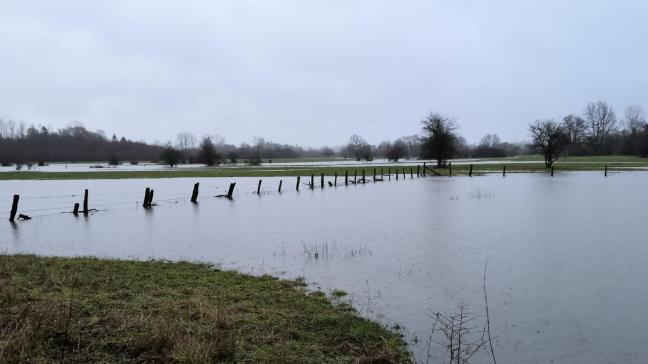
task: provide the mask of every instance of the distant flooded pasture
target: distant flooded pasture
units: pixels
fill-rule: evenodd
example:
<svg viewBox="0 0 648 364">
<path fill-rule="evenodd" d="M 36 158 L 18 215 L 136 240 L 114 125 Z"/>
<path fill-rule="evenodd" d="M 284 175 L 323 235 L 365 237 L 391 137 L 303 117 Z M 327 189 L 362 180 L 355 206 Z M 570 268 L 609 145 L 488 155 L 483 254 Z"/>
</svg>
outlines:
<svg viewBox="0 0 648 364">
<path fill-rule="evenodd" d="M 418 361 L 424 363 L 430 350 L 430 362 L 439 362 L 445 355 L 439 335 L 428 341 L 436 313 L 452 313 L 459 302 L 468 303 L 475 317 L 475 331 L 480 333 L 484 315 L 483 270 L 488 258 L 487 291 L 495 353 L 500 363 L 573 363 L 644 362 L 648 354 L 648 292 L 644 287 L 648 271 L 648 172 L 611 173 L 606 179 L 601 172 L 561 172 L 552 178 L 545 174 L 488 175 L 477 177 L 444 177 L 410 178 L 345 187 L 341 178 L 337 187 L 310 190 L 304 185 L 295 191 L 295 178 L 263 178 L 261 195 L 255 193 L 259 178 L 195 178 L 122 180 L 0 181 L 0 203 L 4 207 L 0 229 L 0 249 L 6 253 L 32 253 L 42 255 L 182 260 L 210 262 L 254 274 L 270 274 L 288 278 L 304 277 L 314 289 L 347 291 L 349 295 L 341 299 L 351 302 L 364 316 L 400 327 Z M 13 194 L 20 194 L 19 212 L 34 218 L 11 225 L 7 220 Z M 89 189 L 89 207 L 99 209 L 88 216 L 69 214 L 75 202 L 81 202 L 85 188 Z M 141 206 L 145 187 L 153 187 L 155 206 L 147 210 Z M 225 192 L 230 182 L 237 182 L 233 200 L 213 197 Z M 194 182 L 201 183 L 197 205 L 189 202 Z M 485 350 L 475 361 L 484 362 L 489 355 Z M 283 193 L 277 193 L 279 180 L 283 179 Z"/>
</svg>

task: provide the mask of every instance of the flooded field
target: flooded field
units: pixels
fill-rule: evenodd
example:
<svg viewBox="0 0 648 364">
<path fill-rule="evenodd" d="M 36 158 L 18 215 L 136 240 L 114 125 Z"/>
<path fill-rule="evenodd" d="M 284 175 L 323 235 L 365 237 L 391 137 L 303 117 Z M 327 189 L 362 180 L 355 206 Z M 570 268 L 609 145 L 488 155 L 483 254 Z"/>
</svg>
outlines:
<svg viewBox="0 0 648 364">
<path fill-rule="evenodd" d="M 644 362 L 648 354 L 648 294 L 644 282 L 648 274 L 647 213 L 648 199 L 648 172 L 611 173 L 606 179 L 600 172 L 563 172 L 552 178 L 545 174 L 490 175 L 471 178 L 409 178 L 362 185 L 310 190 L 303 185 L 295 192 L 295 178 L 283 178 L 283 193 L 276 193 L 279 178 L 263 178 L 262 194 L 255 194 L 258 178 L 213 178 L 125 180 L 45 181 L 0 181 L 0 205 L 5 206 L 0 225 L 0 249 L 6 253 L 204 261 L 255 274 L 267 273 L 288 278 L 305 277 L 313 289 L 348 291 L 347 298 L 362 314 L 390 325 L 399 325 L 419 362 L 425 362 L 435 312 L 452 313 L 459 302 L 469 303 L 479 336 L 484 317 L 483 268 L 488 258 L 487 287 L 494 347 L 498 360 L 504 363 L 573 363 Z M 19 212 L 33 216 L 32 220 L 11 225 L 6 221 L 13 193 L 21 194 Z M 81 202 L 84 188 L 90 189 L 90 207 L 100 210 L 86 217 L 69 214 L 75 202 Z M 156 206 L 146 210 L 141 205 L 145 187 L 154 188 Z M 445 356 L 437 335 L 430 346 L 431 362 L 437 362 Z M 230 182 L 238 182 L 233 200 L 212 197 L 225 192 Z M 189 203 L 193 183 L 200 182 L 199 204 Z M 485 350 L 476 362 L 488 359 Z"/>
</svg>

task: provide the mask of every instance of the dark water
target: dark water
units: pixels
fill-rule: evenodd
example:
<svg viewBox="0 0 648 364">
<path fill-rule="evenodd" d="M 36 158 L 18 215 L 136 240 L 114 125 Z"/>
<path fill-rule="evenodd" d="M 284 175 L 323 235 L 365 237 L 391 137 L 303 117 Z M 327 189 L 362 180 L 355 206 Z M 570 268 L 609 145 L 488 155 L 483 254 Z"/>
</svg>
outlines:
<svg viewBox="0 0 648 364">
<path fill-rule="evenodd" d="M 237 194 L 233 201 L 211 197 L 225 190 L 231 179 L 178 179 L 54 181 L 0 181 L 0 201 L 8 211 L 13 193 L 21 194 L 20 211 L 34 216 L 33 220 L 16 224 L 0 223 L 0 249 L 8 253 L 26 252 L 47 255 L 200 260 L 256 274 L 268 273 L 290 278 L 302 276 L 325 292 L 337 287 L 350 293 L 347 298 L 364 315 L 391 325 L 399 323 L 418 360 L 425 363 L 433 312 L 452 312 L 459 301 L 470 303 L 479 337 L 484 314 L 482 281 L 484 264 L 488 258 L 487 287 L 496 354 L 501 363 L 615 363 L 643 363 L 648 355 L 648 297 L 645 282 L 648 277 L 648 172 L 615 173 L 605 178 L 598 172 L 559 173 L 554 178 L 539 174 L 512 174 L 504 178 L 498 176 L 410 179 L 355 186 L 294 191 L 295 178 L 284 178 L 284 194 L 275 193 L 279 178 L 264 178 L 261 197 L 253 193 L 258 179 L 237 178 Z M 87 217 L 59 213 L 71 210 L 74 202 L 80 202 L 83 189 L 90 188 L 90 206 L 102 210 Z M 140 206 L 144 187 L 153 187 L 160 205 L 146 211 Z M 188 202 L 194 181 L 202 183 L 198 206 Z M 443 347 L 433 342 L 431 362 L 439 362 L 444 356 Z M 485 351 L 476 361 L 486 361 Z"/>
</svg>

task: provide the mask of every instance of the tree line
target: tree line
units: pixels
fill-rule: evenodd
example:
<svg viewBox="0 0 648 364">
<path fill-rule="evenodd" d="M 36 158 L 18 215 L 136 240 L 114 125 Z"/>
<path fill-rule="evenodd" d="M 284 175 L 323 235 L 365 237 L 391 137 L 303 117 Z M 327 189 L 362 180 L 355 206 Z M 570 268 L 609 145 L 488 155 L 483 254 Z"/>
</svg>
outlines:
<svg viewBox="0 0 648 364">
<path fill-rule="evenodd" d="M 159 161 L 172 166 L 183 163 L 200 163 L 210 166 L 241 163 L 256 165 L 277 160 L 303 157 L 344 158 L 369 161 L 378 158 L 396 161 L 403 159 L 434 159 L 438 167 L 444 167 L 447 160 L 454 158 L 484 158 L 505 157 L 535 153 L 542 155 L 548 168 L 562 155 L 595 155 L 608 154 L 646 156 L 648 152 L 648 126 L 641 106 L 630 106 L 626 108 L 622 119 L 618 120 L 614 110 L 606 101 L 589 102 L 581 114 L 570 114 L 560 119 L 541 119 L 529 124 L 530 143 L 514 143 L 502 142 L 496 134 L 487 134 L 477 145 L 468 145 L 458 132 L 459 128 L 457 120 L 441 113 L 431 112 L 422 120 L 420 134 L 401 137 L 372 146 L 359 134 L 352 135 L 346 144 L 340 147 L 304 148 L 296 145 L 280 144 L 256 138 L 250 143 L 242 143 L 238 146 L 225 143 L 225 139 L 217 135 L 207 135 L 199 139 L 189 132 L 178 133 L 175 143 L 153 144 L 133 141 L 114 135 L 110 139 L 101 131 L 91 132 L 78 123 L 73 123 L 62 129 L 51 131 L 44 127 L 0 119 L 0 161 L 3 165 L 57 162 L 87 162 L 108 161 L 113 164 L 142 161 Z"/>
</svg>

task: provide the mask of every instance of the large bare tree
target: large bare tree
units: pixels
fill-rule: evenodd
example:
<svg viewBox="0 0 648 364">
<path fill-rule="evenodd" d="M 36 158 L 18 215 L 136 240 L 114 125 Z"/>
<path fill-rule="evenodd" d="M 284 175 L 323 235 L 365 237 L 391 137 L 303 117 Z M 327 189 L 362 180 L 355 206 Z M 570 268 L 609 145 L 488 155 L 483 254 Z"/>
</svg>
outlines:
<svg viewBox="0 0 648 364">
<path fill-rule="evenodd" d="M 581 117 L 577 115 L 571 114 L 563 117 L 563 125 L 566 133 L 571 144 L 581 144 L 585 143 L 587 136 L 587 128 L 586 121 Z"/>
<path fill-rule="evenodd" d="M 608 103 L 601 101 L 587 103 L 584 114 L 587 124 L 588 137 L 594 155 L 598 154 L 600 148 L 608 138 L 610 134 L 615 128 L 617 121 L 614 109 Z"/>
<path fill-rule="evenodd" d="M 625 122 L 627 126 L 630 130 L 632 134 L 636 134 L 640 130 L 646 125 L 646 121 L 645 116 L 643 109 L 640 105 L 630 105 L 625 109 L 624 116 Z"/>
<path fill-rule="evenodd" d="M 567 134 L 563 125 L 552 119 L 546 120 L 539 120 L 534 123 L 530 124 L 529 129 L 532 138 L 531 147 L 537 152 L 543 155 L 546 167 L 548 168 L 552 167 L 553 163 L 564 153 L 569 143 L 569 139 Z"/>
<path fill-rule="evenodd" d="M 178 149 L 183 150 L 187 150 L 192 149 L 195 147 L 196 143 L 196 137 L 191 133 L 187 132 L 183 132 L 176 135 L 176 145 Z"/>
<path fill-rule="evenodd" d="M 459 127 L 455 119 L 446 116 L 436 112 L 432 112 L 422 121 L 424 134 L 422 142 L 422 148 L 421 153 L 423 158 L 430 159 L 435 159 L 437 163 L 437 167 L 445 166 L 446 161 L 454 156 L 456 152 L 457 143 L 459 139 L 456 131 Z"/>
</svg>

